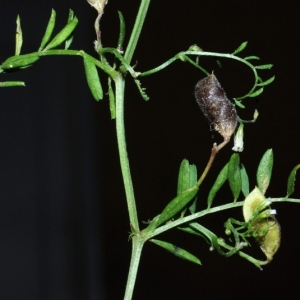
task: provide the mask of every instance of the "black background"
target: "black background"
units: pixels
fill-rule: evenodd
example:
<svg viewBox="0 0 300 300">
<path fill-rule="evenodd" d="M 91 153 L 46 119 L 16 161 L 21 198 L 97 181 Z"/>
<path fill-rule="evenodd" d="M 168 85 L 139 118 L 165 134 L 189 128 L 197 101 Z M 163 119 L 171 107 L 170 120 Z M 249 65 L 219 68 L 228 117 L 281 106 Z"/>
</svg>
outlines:
<svg viewBox="0 0 300 300">
<path fill-rule="evenodd" d="M 78 57 L 44 57 L 33 66 L 19 73 L 1 74 L 0 81 L 25 80 L 26 88 L 2 88 L 0 92 L 0 299 L 122 299 L 129 265 L 131 246 L 127 236 L 130 230 L 117 152 L 114 122 L 110 120 L 107 98 L 98 104 L 93 100 L 85 81 L 82 59 Z M 246 40 L 250 43 L 241 56 L 258 55 L 262 64 L 274 63 L 274 69 L 260 73 L 264 80 L 276 74 L 276 81 L 257 99 L 245 99 L 248 110 L 238 112 L 243 119 L 251 119 L 254 108 L 258 109 L 260 116 L 257 123 L 245 127 L 245 151 L 240 155 L 250 177 L 251 189 L 255 184 L 255 172 L 260 158 L 267 149 L 273 148 L 275 157 L 274 172 L 267 196 L 280 197 L 286 195 L 286 181 L 290 171 L 299 161 L 299 99 L 298 94 L 299 10 L 297 1 L 174 1 L 152 1 L 139 44 L 133 58 L 137 71 L 144 71 L 160 64 L 179 52 L 196 43 L 206 51 L 230 53 Z M 186 158 L 198 167 L 199 173 L 205 167 L 213 142 L 222 140 L 217 134 L 211 132 L 194 99 L 193 92 L 195 83 L 205 76 L 187 63 L 177 62 L 158 74 L 141 79 L 151 99 L 148 103 L 141 99 L 131 79 L 127 77 L 125 115 L 128 149 L 140 221 L 146 221 L 156 216 L 176 193 L 177 172 L 182 159 Z M 275 204 L 282 229 L 282 245 L 273 262 L 261 271 L 237 256 L 226 259 L 209 250 L 205 242 L 175 231 L 160 237 L 187 249 L 201 258 L 201 267 L 176 258 L 153 244 L 147 243 L 144 249 L 133 299 L 167 299 L 266 298 L 287 296 L 299 297 L 299 207 L 295 204 Z M 72 47 L 93 54 L 94 24 L 96 13 L 84 0 L 12 1 L 0 2 L 0 62 L 14 54 L 15 16 L 20 13 L 24 37 L 23 54 L 35 51 L 39 47 L 52 7 L 57 11 L 56 33 L 65 24 L 70 7 L 80 20 Z M 252 85 L 252 73 L 240 63 L 221 60 L 221 69 L 213 58 L 199 60 L 209 71 L 213 70 L 230 98 L 245 94 Z M 126 21 L 128 38 L 140 1 L 109 0 L 101 24 L 103 46 L 116 47 L 119 25 L 117 11 L 122 11 Z M 214 165 L 199 194 L 199 206 L 204 209 L 207 193 L 216 176 L 231 155 L 232 143 L 219 153 Z M 229 212 L 213 214 L 199 221 L 219 235 L 224 235 L 223 223 L 231 216 L 242 219 L 240 208 Z M 215 200 L 215 205 L 231 201 L 230 189 L 225 187 Z M 254 242 L 249 252 L 258 257 L 265 259 Z M 299 187 L 293 196 L 300 197 Z"/>
</svg>

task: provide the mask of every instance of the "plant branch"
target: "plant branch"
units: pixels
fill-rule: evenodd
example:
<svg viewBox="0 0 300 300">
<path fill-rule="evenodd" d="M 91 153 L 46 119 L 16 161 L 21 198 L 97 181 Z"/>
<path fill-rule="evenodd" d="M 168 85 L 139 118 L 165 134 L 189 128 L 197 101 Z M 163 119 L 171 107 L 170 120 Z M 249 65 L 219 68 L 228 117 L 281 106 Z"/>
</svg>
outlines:
<svg viewBox="0 0 300 300">
<path fill-rule="evenodd" d="M 140 237 L 141 236 L 133 236 L 132 241 L 132 253 L 129 271 L 127 281 L 125 293 L 124 300 L 131 300 L 132 298 L 133 293 L 136 280 L 137 274 L 138 269 L 141 256 L 142 250 L 144 243 L 143 239 L 142 241 Z"/>
<path fill-rule="evenodd" d="M 207 164 L 205 169 L 202 174 L 197 183 L 198 188 L 199 187 L 205 178 L 209 171 L 212 165 L 217 154 L 230 140 L 230 138 L 228 139 L 229 138 L 225 139 L 224 140 L 221 144 L 217 145 L 215 142 L 212 149 L 210 158 Z"/>
<path fill-rule="evenodd" d="M 183 224 L 187 223 L 196 219 L 204 216 L 210 214 L 225 210 L 242 206 L 244 203 L 244 201 L 238 201 L 240 202 L 230 203 L 211 208 L 203 210 L 197 213 L 176 220 L 172 222 L 170 222 L 163 226 L 159 227 L 153 231 L 148 233 L 147 231 L 147 238 L 145 239 L 149 239 L 171 229 Z M 273 203 L 281 203 L 285 202 L 300 203 L 300 199 L 287 198 L 283 197 L 281 198 L 267 198 Z"/>
<path fill-rule="evenodd" d="M 139 9 L 133 29 L 125 52 L 124 57 L 128 64 L 130 64 L 133 55 L 136 48 L 137 43 L 145 20 L 149 5 L 150 5 L 151 0 L 142 0 Z"/>
<path fill-rule="evenodd" d="M 247 94 L 241 97 L 237 97 L 236 99 L 241 100 L 247 97 L 248 97 L 248 95 L 252 94 L 258 85 L 258 76 L 257 71 L 254 65 L 253 65 L 248 61 L 240 57 L 236 56 L 232 54 L 216 53 L 212 52 L 196 51 L 184 51 L 177 54 L 173 57 L 159 66 L 150 70 L 141 73 L 139 76 L 140 77 L 148 76 L 160 71 L 165 68 L 172 63 L 179 59 L 179 60 L 186 61 L 190 62 L 191 64 L 198 68 L 207 75 L 207 72 L 200 66 L 193 62 L 189 59 L 187 59 L 187 55 L 201 56 L 220 57 L 227 58 L 240 61 L 241 62 L 245 64 L 253 71 L 255 79 L 255 82 L 253 86 Z"/>
<path fill-rule="evenodd" d="M 129 162 L 126 147 L 125 129 L 124 120 L 124 101 L 125 81 L 124 77 L 120 74 L 115 78 L 116 94 L 116 128 L 118 145 L 120 161 L 125 190 L 130 221 L 132 227 L 134 232 L 139 232 L 139 227 L 137 213 L 136 205 L 134 195 L 134 191 L 131 176 Z"/>
<path fill-rule="evenodd" d="M 55 50 L 51 50 L 34 52 L 24 55 L 22 55 L 23 58 L 38 57 L 48 56 L 55 55 L 62 55 L 77 56 L 81 56 L 85 55 L 89 57 L 89 59 L 93 61 L 95 65 L 99 67 L 101 69 L 113 79 L 117 77 L 118 73 L 118 72 L 113 69 L 110 65 L 103 62 L 101 62 L 92 56 L 86 53 L 82 50 L 71 50 L 61 49 L 57 49 Z M 0 68 L 0 72 L 1 74 L 1 70 Z M 1 69 L 1 64 L 0 67 Z"/>
</svg>

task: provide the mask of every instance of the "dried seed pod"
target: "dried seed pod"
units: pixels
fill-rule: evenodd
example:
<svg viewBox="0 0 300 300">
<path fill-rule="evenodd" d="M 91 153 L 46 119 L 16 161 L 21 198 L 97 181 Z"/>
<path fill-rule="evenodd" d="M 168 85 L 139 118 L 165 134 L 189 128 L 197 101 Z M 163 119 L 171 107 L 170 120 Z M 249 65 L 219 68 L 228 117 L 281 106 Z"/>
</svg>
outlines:
<svg viewBox="0 0 300 300">
<path fill-rule="evenodd" d="M 234 132 L 237 125 L 237 113 L 235 108 L 231 102 L 227 97 L 225 92 L 218 81 L 215 75 L 212 73 L 211 75 L 203 79 L 198 82 L 195 88 L 195 96 L 198 103 L 204 115 L 214 127 L 214 129 L 220 133 L 223 137 L 227 143 Z"/>
</svg>

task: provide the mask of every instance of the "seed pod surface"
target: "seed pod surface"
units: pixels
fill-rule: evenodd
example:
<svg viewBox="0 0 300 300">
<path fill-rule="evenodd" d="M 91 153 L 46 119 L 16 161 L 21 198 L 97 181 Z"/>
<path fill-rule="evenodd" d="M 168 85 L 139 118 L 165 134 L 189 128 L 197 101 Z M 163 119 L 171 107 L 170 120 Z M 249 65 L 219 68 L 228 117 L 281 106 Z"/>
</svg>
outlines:
<svg viewBox="0 0 300 300">
<path fill-rule="evenodd" d="M 198 82 L 195 88 L 195 96 L 198 103 L 204 115 L 214 127 L 214 129 L 220 133 L 223 136 L 224 140 L 229 140 L 231 136 L 234 132 L 237 125 L 237 113 L 235 108 L 231 102 L 227 97 L 225 92 L 218 81 L 215 75 L 212 73 L 211 75 L 203 79 Z"/>
<path fill-rule="evenodd" d="M 243 205 L 243 212 L 244 218 L 246 222 L 250 222 L 254 233 L 256 234 L 256 240 L 260 245 L 263 252 L 266 256 L 267 260 L 261 264 L 266 264 L 270 262 L 275 254 L 279 248 L 281 239 L 281 231 L 280 226 L 274 214 L 272 214 L 277 212 L 270 209 L 266 201 L 265 197 L 259 189 L 257 186 L 246 198 Z M 259 213 L 261 217 L 258 217 L 251 222 L 251 218 L 252 218 L 255 213 Z M 263 215 L 265 212 L 266 216 Z"/>
</svg>

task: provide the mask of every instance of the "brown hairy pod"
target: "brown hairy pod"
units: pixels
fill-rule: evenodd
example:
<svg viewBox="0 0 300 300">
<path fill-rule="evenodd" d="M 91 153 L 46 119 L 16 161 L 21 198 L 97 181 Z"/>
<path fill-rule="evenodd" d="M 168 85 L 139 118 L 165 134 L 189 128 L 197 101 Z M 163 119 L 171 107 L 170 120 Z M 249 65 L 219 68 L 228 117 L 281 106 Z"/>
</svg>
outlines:
<svg viewBox="0 0 300 300">
<path fill-rule="evenodd" d="M 237 113 L 235 108 L 231 101 L 227 97 L 225 92 L 218 81 L 215 75 L 212 73 L 211 75 L 203 79 L 198 82 L 195 88 L 195 96 L 198 103 L 204 115 L 214 127 L 214 130 L 218 131 L 224 138 L 224 142 L 228 142 L 230 138 L 234 132 L 237 125 Z"/>
</svg>

